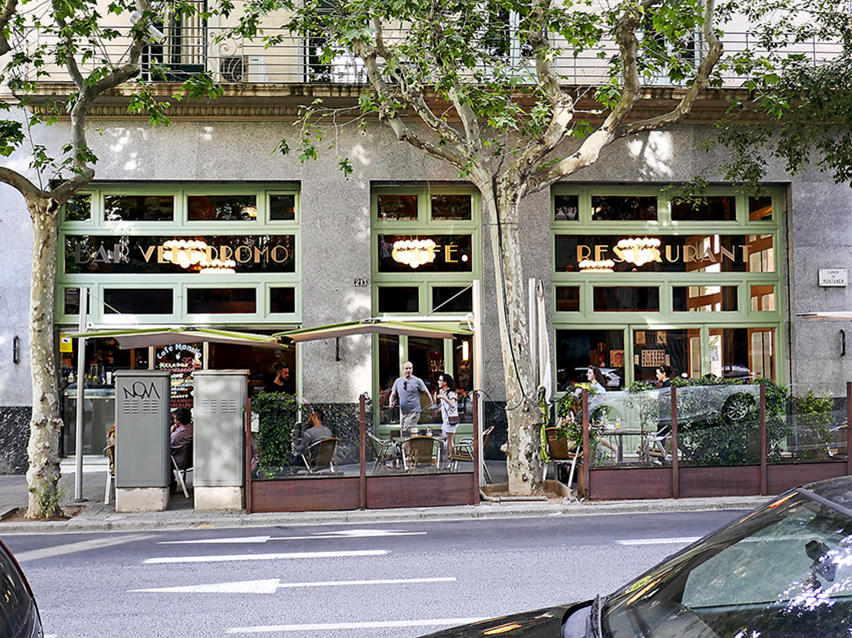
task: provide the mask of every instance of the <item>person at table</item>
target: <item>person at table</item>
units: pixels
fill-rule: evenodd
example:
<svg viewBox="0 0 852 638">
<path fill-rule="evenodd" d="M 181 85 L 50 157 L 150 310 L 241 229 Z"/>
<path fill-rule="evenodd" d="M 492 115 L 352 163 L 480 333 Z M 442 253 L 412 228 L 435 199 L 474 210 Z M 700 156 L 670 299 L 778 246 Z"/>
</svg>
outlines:
<svg viewBox="0 0 852 638">
<path fill-rule="evenodd" d="M 178 468 L 184 468 L 187 458 L 189 447 L 193 439 L 193 425 L 190 409 L 183 407 L 178 407 L 172 413 L 173 422 L 170 428 L 170 452 L 173 457 Z M 175 493 L 177 488 L 177 481 L 173 472 L 170 484 L 170 493 Z"/>
<path fill-rule="evenodd" d="M 425 394 L 429 399 L 430 409 L 434 409 L 435 405 L 423 381 L 419 378 L 413 375 L 413 365 L 409 360 L 403 363 L 403 375 L 394 382 L 389 401 L 389 408 L 393 409 L 398 403 L 401 410 L 401 437 L 408 438 L 417 431 L 422 409 L 421 404 L 421 395 Z"/>
<path fill-rule="evenodd" d="M 660 389 L 658 400 L 658 422 L 657 431 L 658 435 L 666 434 L 671 427 L 672 412 L 671 407 L 671 383 L 672 379 L 675 375 L 673 368 L 667 365 L 661 365 L 656 369 L 655 373 L 658 385 Z"/>
<path fill-rule="evenodd" d="M 438 378 L 438 390 L 436 397 L 441 409 L 442 421 L 442 434 L 446 441 L 447 456 L 448 460 L 452 455 L 454 444 L 454 437 L 459 423 L 459 419 L 457 403 L 457 395 L 455 391 L 455 384 L 451 375 L 443 373 Z"/>
<path fill-rule="evenodd" d="M 264 392 L 271 393 L 279 392 L 294 395 L 295 391 L 289 381 L 290 369 L 284 364 L 278 363 L 274 365 L 275 374 L 275 378 L 264 387 Z"/>
<path fill-rule="evenodd" d="M 296 448 L 296 456 L 293 464 L 301 462 L 300 456 L 306 454 L 310 446 L 325 438 L 330 438 L 334 436 L 330 429 L 323 424 L 324 415 L 323 411 L 319 409 L 315 409 L 310 413 L 308 421 L 310 426 L 304 433 L 301 441 Z"/>
</svg>

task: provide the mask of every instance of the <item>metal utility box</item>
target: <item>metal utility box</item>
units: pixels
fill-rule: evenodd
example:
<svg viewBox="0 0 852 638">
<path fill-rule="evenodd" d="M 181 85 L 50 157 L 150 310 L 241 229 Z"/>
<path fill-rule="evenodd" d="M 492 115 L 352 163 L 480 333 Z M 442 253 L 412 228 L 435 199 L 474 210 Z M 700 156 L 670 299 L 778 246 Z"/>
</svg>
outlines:
<svg viewBox="0 0 852 638">
<path fill-rule="evenodd" d="M 194 475 L 195 509 L 233 510 L 242 509 L 244 500 L 245 470 L 245 406 L 250 372 L 246 370 L 208 370 L 194 372 Z"/>
<path fill-rule="evenodd" d="M 126 370 L 115 372 L 116 457 L 115 461 L 116 483 L 116 511 L 153 511 L 165 509 L 167 503 L 170 471 L 169 448 L 170 398 L 170 373 L 166 371 L 143 371 Z"/>
</svg>

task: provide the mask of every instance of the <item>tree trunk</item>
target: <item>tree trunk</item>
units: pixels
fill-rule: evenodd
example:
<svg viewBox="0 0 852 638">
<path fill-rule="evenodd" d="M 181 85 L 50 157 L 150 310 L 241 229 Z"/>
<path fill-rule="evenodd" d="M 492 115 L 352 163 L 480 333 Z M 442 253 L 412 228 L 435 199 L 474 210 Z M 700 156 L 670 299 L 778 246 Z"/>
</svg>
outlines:
<svg viewBox="0 0 852 638">
<path fill-rule="evenodd" d="M 483 222 L 488 224 L 490 235 L 496 283 L 497 301 L 507 405 L 508 442 L 504 450 L 507 457 L 508 491 L 512 496 L 530 496 L 540 489 L 543 477 L 540 444 L 540 433 L 542 425 L 542 413 L 534 402 L 537 394 L 532 366 L 528 333 L 525 288 L 522 271 L 518 205 L 520 198 L 516 191 L 504 188 L 495 194 L 490 177 L 487 181 L 477 180 L 483 199 Z"/>
<path fill-rule="evenodd" d="M 60 475 L 59 440 L 62 422 L 59 416 L 59 397 L 55 366 L 54 337 L 54 315 L 58 226 L 58 205 L 54 200 L 27 196 L 27 204 L 33 223 L 33 245 L 29 339 L 32 386 L 32 414 L 28 447 L 29 468 L 26 475 L 29 494 L 26 518 L 47 518 L 58 509 L 57 485 Z"/>
</svg>

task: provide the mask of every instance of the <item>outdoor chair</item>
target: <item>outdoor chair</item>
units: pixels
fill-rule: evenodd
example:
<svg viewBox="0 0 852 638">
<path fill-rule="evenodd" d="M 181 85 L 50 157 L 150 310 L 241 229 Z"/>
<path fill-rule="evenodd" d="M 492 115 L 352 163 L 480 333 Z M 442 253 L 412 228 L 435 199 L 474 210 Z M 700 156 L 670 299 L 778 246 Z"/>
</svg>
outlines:
<svg viewBox="0 0 852 638">
<path fill-rule="evenodd" d="M 336 473 L 336 452 L 338 443 L 338 439 L 333 437 L 329 437 L 313 443 L 301 457 L 309 474 L 317 474 L 327 472 L 332 473 Z"/>
<path fill-rule="evenodd" d="M 559 469 L 562 468 L 570 461 L 570 469 L 568 473 L 566 485 L 570 486 L 573 482 L 574 475 L 577 461 L 581 454 L 574 441 L 565 436 L 559 437 L 559 428 L 553 427 L 545 429 L 548 457 L 550 462 L 554 463 L 556 468 L 557 480 L 559 480 Z"/>
<path fill-rule="evenodd" d="M 454 443 L 453 451 L 449 458 L 450 466 L 453 471 L 457 471 L 459 462 L 474 462 L 474 441 L 473 437 L 463 437 Z M 483 432 L 483 439 L 482 448 L 483 454 L 495 426 L 491 426 Z M 486 463 L 482 463 L 487 482 L 492 484 L 492 480 Z"/>
<path fill-rule="evenodd" d="M 115 444 L 106 446 L 103 450 L 103 454 L 107 456 L 109 460 L 108 465 L 105 490 L 104 501 L 105 506 L 109 504 L 112 487 L 115 477 Z"/>
<path fill-rule="evenodd" d="M 374 435 L 372 432 L 367 432 L 367 436 L 375 457 L 375 462 L 373 474 L 376 474 L 380 467 L 382 467 L 387 463 L 392 461 L 395 465 L 398 458 L 398 448 L 394 441 L 390 440 L 383 440 Z"/>
<path fill-rule="evenodd" d="M 182 466 L 179 466 L 174 454 L 170 454 L 170 459 L 175 480 L 180 486 L 183 492 L 185 498 L 190 498 L 186 484 L 186 474 L 193 470 L 193 444 L 191 442 L 187 444 Z"/>
<path fill-rule="evenodd" d="M 403 443 L 402 450 L 403 464 L 406 470 L 409 470 L 426 467 L 440 467 L 440 454 L 442 446 L 442 442 L 440 438 L 429 436 L 412 436 Z"/>
<path fill-rule="evenodd" d="M 664 431 L 653 434 L 647 432 L 643 438 L 639 452 L 641 461 L 660 464 L 667 464 L 672 462 L 672 437 L 670 431 Z"/>
</svg>

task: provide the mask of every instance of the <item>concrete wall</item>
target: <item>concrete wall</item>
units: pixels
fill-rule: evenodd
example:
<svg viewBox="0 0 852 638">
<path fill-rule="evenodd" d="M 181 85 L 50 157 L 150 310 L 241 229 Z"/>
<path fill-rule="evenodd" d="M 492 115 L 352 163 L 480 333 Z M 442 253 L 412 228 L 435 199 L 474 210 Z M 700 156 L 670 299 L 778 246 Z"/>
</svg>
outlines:
<svg viewBox="0 0 852 638">
<path fill-rule="evenodd" d="M 353 279 L 370 277 L 370 182 L 399 182 L 458 179 L 456 170 L 396 140 L 389 130 L 376 124 L 368 126 L 365 134 L 353 130 L 340 138 L 340 154 L 351 158 L 356 172 L 347 180 L 337 168 L 337 152 L 321 150 L 319 161 L 302 164 L 294 157 L 271 153 L 282 137 L 295 149 L 298 131 L 290 122 L 241 121 L 175 122 L 171 126 L 154 128 L 136 121 L 91 121 L 103 134 L 91 134 L 90 142 L 99 158 L 97 180 L 146 181 L 298 181 L 302 188 L 302 314 L 304 327 L 367 317 L 370 313 L 370 287 L 356 287 Z M 849 357 L 840 358 L 839 331 L 848 324 L 836 321 L 805 322 L 794 315 L 806 311 L 852 309 L 849 288 L 820 289 L 817 285 L 818 268 L 852 268 L 852 228 L 848 222 L 852 201 L 852 190 L 812 170 L 791 181 L 779 166 L 770 167 L 769 183 L 790 183 L 791 210 L 787 214 L 789 262 L 778 266 L 789 270 L 788 303 L 792 322 L 782 356 L 789 359 L 789 379 L 798 395 L 809 387 L 842 397 L 846 379 L 852 380 L 852 333 Z M 22 198 L 6 186 L 0 186 L 0 250 L 4 256 L 0 295 L 0 413 L 30 405 L 26 339 L 31 225 Z M 622 140 L 605 150 L 597 164 L 566 179 L 572 182 L 649 183 L 665 184 L 686 180 L 715 163 L 712 156 L 693 150 L 713 129 L 691 125 L 633 140 Z M 306 344 L 301 350 L 302 393 L 318 403 L 355 404 L 360 393 L 371 390 L 370 340 L 364 336 L 341 339 L 340 362 L 336 361 L 334 340 Z M 524 199 L 522 223 L 524 278 L 541 277 L 548 292 L 552 285 L 549 192 L 544 190 Z M 501 360 L 490 240 L 483 231 L 484 367 L 488 374 L 485 389 L 497 402 L 503 398 Z M 11 339 L 16 333 L 22 337 L 23 363 L 11 364 Z M 61 124 L 38 133 L 54 145 L 68 130 Z M 10 161 L 22 166 L 21 156 Z"/>
</svg>

